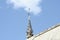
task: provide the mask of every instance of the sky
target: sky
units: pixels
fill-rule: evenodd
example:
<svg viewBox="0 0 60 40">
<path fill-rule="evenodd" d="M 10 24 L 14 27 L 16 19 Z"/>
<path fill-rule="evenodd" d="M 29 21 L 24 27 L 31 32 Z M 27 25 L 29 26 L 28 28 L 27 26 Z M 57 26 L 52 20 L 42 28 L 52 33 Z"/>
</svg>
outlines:
<svg viewBox="0 0 60 40">
<path fill-rule="evenodd" d="M 14 6 L 13 6 L 14 4 L 13 5 L 11 3 L 8 2 L 8 3 L 6 2 L 7 0 L 0 0 L 0 40 L 26 40 L 26 30 L 27 30 L 27 24 L 28 24 L 28 15 L 27 14 L 29 12 L 28 10 L 24 10 L 24 9 L 26 7 L 26 8 L 29 8 L 29 6 L 31 6 L 32 5 L 26 6 L 26 5 L 23 6 L 23 8 L 17 8 L 15 9 Z M 32 11 L 30 12 L 31 13 L 31 24 L 32 24 L 32 29 L 33 29 L 33 32 L 35 36 L 37 34 L 51 27 L 54 25 L 59 24 L 60 23 L 60 0 L 42 0 L 42 2 L 41 3 L 39 3 L 39 6 L 36 7 L 38 7 L 41 8 L 41 11 L 39 12 L 39 10 L 37 11 L 36 10 L 34 11 L 32 10 Z M 32 7 L 33 10 L 33 7 L 35 7 L 35 5 Z M 35 14 L 35 11 L 36 11 L 37 14 Z M 18 5 L 18 7 L 22 7 Z M 23 1 L 22 3 L 24 3 Z M 35 3 L 35 2 L 34 2 Z M 8 3 L 9 3 L 9 4 Z M 29 3 L 30 4 L 30 3 Z M 31 7 L 30 7 L 31 8 Z M 31 13 L 32 12 L 32 13 Z M 39 14 L 38 14 L 39 13 Z"/>
</svg>

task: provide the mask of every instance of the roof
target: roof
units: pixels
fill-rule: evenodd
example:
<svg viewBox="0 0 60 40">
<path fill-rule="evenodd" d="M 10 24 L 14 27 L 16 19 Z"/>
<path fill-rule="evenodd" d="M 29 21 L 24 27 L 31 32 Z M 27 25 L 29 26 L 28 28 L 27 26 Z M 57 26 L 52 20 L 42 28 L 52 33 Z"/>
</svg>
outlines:
<svg viewBox="0 0 60 40">
<path fill-rule="evenodd" d="M 43 34 L 56 28 L 60 26 L 60 24 L 56 24 L 58 25 L 55 25 L 42 32 L 37 35 L 32 39 L 34 39 L 39 36 Z"/>
</svg>

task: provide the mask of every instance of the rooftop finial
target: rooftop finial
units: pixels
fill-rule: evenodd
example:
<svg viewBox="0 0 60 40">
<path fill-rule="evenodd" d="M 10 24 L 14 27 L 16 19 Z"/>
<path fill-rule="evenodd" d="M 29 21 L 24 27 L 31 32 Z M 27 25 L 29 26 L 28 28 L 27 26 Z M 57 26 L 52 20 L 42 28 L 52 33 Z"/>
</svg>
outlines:
<svg viewBox="0 0 60 40">
<path fill-rule="evenodd" d="M 30 13 L 28 13 L 28 23 L 27 34 L 27 38 L 29 38 L 33 36 L 33 32 L 31 24 L 30 15 Z M 30 10 L 30 9 L 29 8 L 29 10 Z"/>
</svg>

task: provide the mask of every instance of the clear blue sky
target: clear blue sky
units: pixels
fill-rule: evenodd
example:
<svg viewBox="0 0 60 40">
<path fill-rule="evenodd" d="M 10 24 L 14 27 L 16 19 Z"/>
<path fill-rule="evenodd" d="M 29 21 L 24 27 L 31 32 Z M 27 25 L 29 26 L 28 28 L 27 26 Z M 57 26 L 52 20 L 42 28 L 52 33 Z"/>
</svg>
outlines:
<svg viewBox="0 0 60 40">
<path fill-rule="evenodd" d="M 13 9 L 10 5 L 8 5 L 6 4 L 6 0 L 0 0 L 0 40 L 26 40 L 26 36 L 27 22 L 28 22 L 27 17 L 27 12 L 26 12 L 22 9 L 16 9 L 18 10 Z M 52 26 L 53 25 L 60 23 L 60 0 L 43 0 L 41 5 L 42 7 L 42 13 L 39 13 L 41 14 L 34 16 L 36 15 L 31 15 L 31 20 L 32 26 L 34 33 L 34 34 L 41 33 L 39 32 L 43 31 L 48 28 Z M 9 6 L 11 7 L 7 7 Z"/>
</svg>

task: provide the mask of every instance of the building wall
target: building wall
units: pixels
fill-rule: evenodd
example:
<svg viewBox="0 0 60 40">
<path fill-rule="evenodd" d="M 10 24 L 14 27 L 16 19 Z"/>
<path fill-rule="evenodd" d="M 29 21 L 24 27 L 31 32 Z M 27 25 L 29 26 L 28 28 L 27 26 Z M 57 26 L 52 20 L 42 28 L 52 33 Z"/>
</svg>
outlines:
<svg viewBox="0 0 60 40">
<path fill-rule="evenodd" d="M 55 28 L 46 32 L 47 33 L 44 33 L 38 36 L 37 35 L 32 37 L 26 40 L 60 40 L 60 26 L 59 26 Z M 36 36 L 37 36 L 37 37 L 36 38 Z"/>
</svg>

